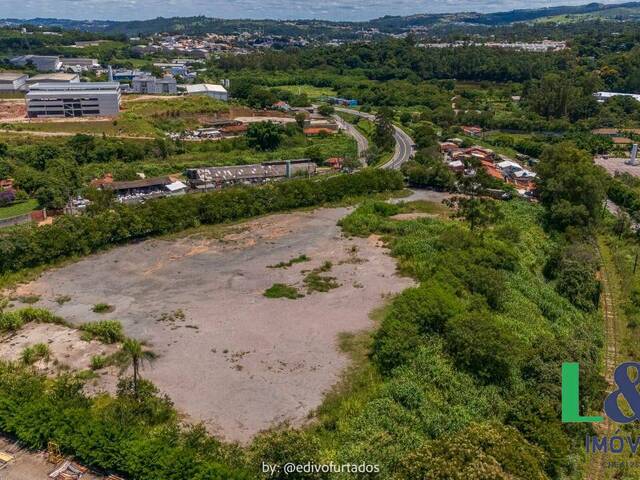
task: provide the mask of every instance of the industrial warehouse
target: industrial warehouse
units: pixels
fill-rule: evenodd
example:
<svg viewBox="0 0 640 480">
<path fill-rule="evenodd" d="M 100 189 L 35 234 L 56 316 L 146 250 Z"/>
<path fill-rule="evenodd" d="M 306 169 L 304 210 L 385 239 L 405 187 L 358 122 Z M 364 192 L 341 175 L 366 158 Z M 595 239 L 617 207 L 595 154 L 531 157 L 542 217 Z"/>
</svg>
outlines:
<svg viewBox="0 0 640 480">
<path fill-rule="evenodd" d="M 120 106 L 120 84 L 116 82 L 79 82 L 77 83 L 38 83 L 31 86 L 29 91 L 26 95 L 27 115 L 31 118 L 54 117 L 112 116 L 118 115 Z"/>
<path fill-rule="evenodd" d="M 261 183 L 272 180 L 297 176 L 310 176 L 316 173 L 316 164 L 309 159 L 296 159 L 283 161 L 267 162 L 260 164 L 187 169 L 185 173 L 191 187 L 195 189 L 207 189 L 218 188 L 226 185 L 242 183 Z"/>
</svg>

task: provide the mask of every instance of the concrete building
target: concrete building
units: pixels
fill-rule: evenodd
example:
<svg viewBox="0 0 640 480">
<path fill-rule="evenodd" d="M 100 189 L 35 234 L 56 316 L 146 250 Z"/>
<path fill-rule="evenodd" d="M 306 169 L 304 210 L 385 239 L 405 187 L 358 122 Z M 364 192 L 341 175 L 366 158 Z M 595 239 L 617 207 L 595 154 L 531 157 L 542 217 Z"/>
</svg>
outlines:
<svg viewBox="0 0 640 480">
<path fill-rule="evenodd" d="M 119 82 L 129 82 L 133 80 L 137 76 L 151 75 L 151 74 L 137 69 L 133 70 L 125 69 L 118 69 L 113 71 L 113 80 Z"/>
<path fill-rule="evenodd" d="M 103 116 L 118 116 L 120 103 L 120 84 L 115 82 L 85 82 L 83 83 L 41 83 L 32 85 L 26 96 L 27 112 L 28 117 L 33 118 Z"/>
<path fill-rule="evenodd" d="M 597 101 L 602 103 L 611 98 L 618 96 L 623 96 L 630 97 L 640 102 L 640 94 L 631 94 L 627 93 L 611 92 L 600 91 L 593 94 Z"/>
<path fill-rule="evenodd" d="M 100 67 L 100 65 L 97 59 L 89 58 L 61 58 L 62 68 L 65 69 L 78 69 L 83 71 L 96 69 Z"/>
<path fill-rule="evenodd" d="M 228 101 L 228 93 L 226 89 L 221 85 L 207 84 L 196 84 L 192 85 L 187 85 L 186 90 L 188 95 L 206 95 L 213 98 L 224 101 Z"/>
<path fill-rule="evenodd" d="M 23 55 L 23 56 L 14 57 L 10 61 L 14 66 L 24 67 L 32 63 L 36 69 L 42 72 L 57 71 L 61 69 L 62 63 L 58 56 Z"/>
<path fill-rule="evenodd" d="M 6 92 L 9 91 L 18 91 L 24 88 L 26 84 L 28 77 L 26 74 L 13 72 L 0 72 L 0 91 Z"/>
<path fill-rule="evenodd" d="M 132 92 L 140 94 L 177 94 L 177 83 L 175 78 L 171 75 L 167 75 L 162 78 L 157 78 L 151 75 L 135 76 L 132 81 Z"/>
<path fill-rule="evenodd" d="M 228 185 L 247 183 L 263 183 L 268 181 L 301 176 L 305 177 L 315 175 L 317 167 L 315 163 L 308 159 L 295 159 L 282 161 L 266 162 L 259 164 L 200 168 L 187 169 L 185 174 L 192 188 L 200 190 L 219 188 Z"/>
<path fill-rule="evenodd" d="M 63 84 L 68 83 L 80 83 L 80 77 L 77 73 L 72 73 L 54 72 L 56 73 L 40 74 L 36 75 L 27 79 L 26 83 L 30 87 L 35 84 L 41 83 L 39 84 L 59 83 Z"/>
</svg>

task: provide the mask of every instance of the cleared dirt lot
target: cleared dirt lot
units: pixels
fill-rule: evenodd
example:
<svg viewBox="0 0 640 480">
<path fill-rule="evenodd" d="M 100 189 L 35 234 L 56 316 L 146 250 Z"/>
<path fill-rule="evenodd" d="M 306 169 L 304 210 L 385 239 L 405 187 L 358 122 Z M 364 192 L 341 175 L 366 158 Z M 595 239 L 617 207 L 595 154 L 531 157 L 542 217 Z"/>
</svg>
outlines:
<svg viewBox="0 0 640 480">
<path fill-rule="evenodd" d="M 617 158 L 611 157 L 603 158 L 605 157 L 596 156 L 593 161 L 598 165 L 599 165 L 606 169 L 609 174 L 614 175 L 616 172 L 621 173 L 627 173 L 631 175 L 636 177 L 640 176 L 640 166 L 628 165 L 624 162 L 629 161 L 629 158 Z"/>
<path fill-rule="evenodd" d="M 301 424 L 310 412 L 321 403 L 324 393 L 336 383 L 348 360 L 337 348 L 338 333 L 372 328 L 369 312 L 384 302 L 385 295 L 401 291 L 413 282 L 395 275 L 395 261 L 387 255 L 377 239 L 346 239 L 335 223 L 350 211 L 344 207 L 264 217 L 219 231 L 215 229 L 172 240 L 152 240 L 119 248 L 46 273 L 38 280 L 21 288 L 18 293 L 42 295 L 37 305 L 46 307 L 76 324 L 107 318 L 116 318 L 122 321 L 127 334 L 147 342 L 160 357 L 143 375 L 155 382 L 191 420 L 201 420 L 214 432 L 230 440 L 247 441 L 259 431 L 283 421 Z M 325 293 L 314 292 L 296 300 L 265 298 L 262 293 L 275 283 L 294 284 L 303 292 L 304 271 L 316 268 L 326 261 L 334 263 L 329 273 L 342 286 Z M 288 268 L 267 268 L 301 255 L 306 254 L 311 261 L 294 264 Z M 92 313 L 92 306 L 101 302 L 115 305 L 115 311 L 107 315 Z M 59 306 L 54 299 L 60 295 L 69 295 L 72 301 Z"/>
</svg>

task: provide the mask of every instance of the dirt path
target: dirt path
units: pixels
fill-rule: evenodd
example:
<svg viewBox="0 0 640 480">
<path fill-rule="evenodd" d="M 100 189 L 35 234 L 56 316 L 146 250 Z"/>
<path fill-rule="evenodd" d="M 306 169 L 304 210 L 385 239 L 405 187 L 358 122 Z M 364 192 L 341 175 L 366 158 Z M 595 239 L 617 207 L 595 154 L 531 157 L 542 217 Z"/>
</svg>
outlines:
<svg viewBox="0 0 640 480">
<path fill-rule="evenodd" d="M 614 298 L 612 292 L 611 278 L 607 268 L 607 263 L 603 260 L 602 252 L 599 246 L 599 251 L 602 265 L 601 274 L 602 291 L 601 298 L 601 306 L 604 320 L 605 338 L 604 373 L 606 381 L 608 385 L 608 392 L 614 388 L 614 380 L 613 375 L 618 362 L 619 336 Z M 588 462 L 584 477 L 585 480 L 599 480 L 605 478 L 605 469 L 604 467 L 608 457 L 606 453 L 602 453 L 596 454 L 591 454 L 588 459 Z M 604 421 L 596 425 L 596 429 L 599 436 L 611 436 L 615 426 L 605 414 Z"/>
</svg>

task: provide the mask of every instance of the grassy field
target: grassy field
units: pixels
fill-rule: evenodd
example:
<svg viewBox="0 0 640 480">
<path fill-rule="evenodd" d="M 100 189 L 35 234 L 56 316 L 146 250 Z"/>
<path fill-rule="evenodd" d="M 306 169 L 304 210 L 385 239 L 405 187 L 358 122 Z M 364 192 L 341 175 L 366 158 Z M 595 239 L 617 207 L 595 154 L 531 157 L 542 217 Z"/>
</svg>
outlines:
<svg viewBox="0 0 640 480">
<path fill-rule="evenodd" d="M 21 131 L 76 133 L 153 137 L 168 131 L 179 131 L 200 126 L 202 117 L 214 117 L 229 110 L 226 103 L 207 97 L 174 97 L 170 99 L 150 99 L 142 100 L 138 98 L 125 99 L 122 103 L 121 114 L 112 120 L 85 120 L 65 122 L 39 122 L 4 124 L 3 128 Z"/>
<path fill-rule="evenodd" d="M 0 219 L 4 219 L 13 217 L 25 214 L 30 212 L 37 208 L 37 201 L 32 199 L 12 205 L 4 207 L 0 207 Z"/>
<path fill-rule="evenodd" d="M 291 92 L 295 94 L 305 94 L 311 98 L 316 98 L 322 96 L 334 96 L 337 94 L 336 91 L 331 88 L 327 87 L 317 87 L 310 85 L 302 84 L 304 85 L 281 85 L 273 88 L 282 90 L 286 90 Z"/>
</svg>

